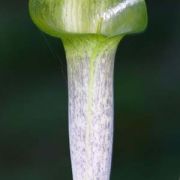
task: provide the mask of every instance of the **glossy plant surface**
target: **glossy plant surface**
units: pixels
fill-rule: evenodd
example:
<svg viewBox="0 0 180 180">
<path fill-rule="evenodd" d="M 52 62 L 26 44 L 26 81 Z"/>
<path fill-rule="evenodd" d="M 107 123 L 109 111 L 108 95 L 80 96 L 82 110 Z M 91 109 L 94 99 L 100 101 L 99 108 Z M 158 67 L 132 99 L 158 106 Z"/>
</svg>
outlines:
<svg viewBox="0 0 180 180">
<path fill-rule="evenodd" d="M 146 26 L 147 22 L 147 18 L 146 7 L 144 0 L 105 0 L 101 1 L 95 0 L 30 0 L 29 7 L 31 16 L 35 24 L 43 31 L 53 36 L 61 37 L 65 34 L 69 33 L 76 34 L 99 34 L 112 37 L 110 36 L 122 35 L 132 33 L 136 33 L 144 30 Z"/>
</svg>

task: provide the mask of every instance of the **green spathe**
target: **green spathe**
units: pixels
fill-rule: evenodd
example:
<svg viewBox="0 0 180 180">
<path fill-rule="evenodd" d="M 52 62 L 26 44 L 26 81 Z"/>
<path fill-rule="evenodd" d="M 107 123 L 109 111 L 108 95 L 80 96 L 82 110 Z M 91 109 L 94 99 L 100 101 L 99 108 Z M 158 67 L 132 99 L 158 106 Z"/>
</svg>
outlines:
<svg viewBox="0 0 180 180">
<path fill-rule="evenodd" d="M 119 35 L 124 36 L 122 35 L 133 33 L 137 33 L 142 31 L 146 28 L 147 22 L 147 15 L 145 1 L 143 0 L 30 0 L 29 7 L 31 16 L 35 24 L 43 31 L 53 36 L 62 38 L 66 34 L 97 34 L 105 36 L 111 37 Z"/>
</svg>

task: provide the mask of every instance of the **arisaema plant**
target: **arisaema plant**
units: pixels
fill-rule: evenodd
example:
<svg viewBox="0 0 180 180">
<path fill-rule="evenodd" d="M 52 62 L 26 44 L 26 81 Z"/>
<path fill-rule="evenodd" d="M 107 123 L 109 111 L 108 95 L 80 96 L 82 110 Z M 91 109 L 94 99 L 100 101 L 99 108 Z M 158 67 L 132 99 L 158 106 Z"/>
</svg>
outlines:
<svg viewBox="0 0 180 180">
<path fill-rule="evenodd" d="M 29 6 L 30 16 L 39 29 L 50 35 L 61 39 L 64 45 L 66 53 L 68 74 L 69 116 L 69 134 L 71 161 L 73 174 L 73 180 L 109 180 L 110 176 L 112 152 L 113 132 L 113 118 L 114 114 L 113 107 L 113 79 L 114 59 L 117 47 L 119 43 L 126 34 L 138 33 L 144 30 L 147 24 L 147 17 L 146 6 L 144 0 L 29 0 Z"/>
</svg>

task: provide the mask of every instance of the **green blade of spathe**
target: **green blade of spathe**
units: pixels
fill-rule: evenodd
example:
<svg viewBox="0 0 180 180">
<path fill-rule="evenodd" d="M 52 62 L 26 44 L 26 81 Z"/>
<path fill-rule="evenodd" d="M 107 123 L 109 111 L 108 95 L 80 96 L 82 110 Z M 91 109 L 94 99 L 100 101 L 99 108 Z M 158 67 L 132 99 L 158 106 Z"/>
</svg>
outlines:
<svg viewBox="0 0 180 180">
<path fill-rule="evenodd" d="M 147 24 L 147 16 L 146 5 L 144 0 L 30 0 L 29 6 L 30 14 L 35 24 L 43 31 L 51 35 L 60 37 L 66 34 L 72 33 L 73 34 L 98 34 L 111 37 L 114 36 L 140 32 L 144 30 Z"/>
</svg>

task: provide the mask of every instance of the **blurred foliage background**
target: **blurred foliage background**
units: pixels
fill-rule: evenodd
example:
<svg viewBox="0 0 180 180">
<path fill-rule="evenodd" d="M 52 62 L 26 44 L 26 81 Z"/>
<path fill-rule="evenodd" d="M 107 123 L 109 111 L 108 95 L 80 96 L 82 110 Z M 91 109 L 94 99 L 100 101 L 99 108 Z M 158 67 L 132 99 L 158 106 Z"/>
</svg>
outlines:
<svg viewBox="0 0 180 180">
<path fill-rule="evenodd" d="M 28 0 L 0 0 L 0 180 L 45 180 L 72 179 L 68 144 L 67 97 L 67 82 L 65 53 L 61 42 L 40 32 L 33 24 L 28 14 Z M 147 0 L 147 4 L 149 17 L 149 24 L 147 30 L 143 34 L 126 37 L 119 46 L 116 57 L 115 70 L 115 127 L 114 148 L 112 170 L 112 180 L 178 180 L 180 176 L 180 67 L 180 0 Z"/>
</svg>

